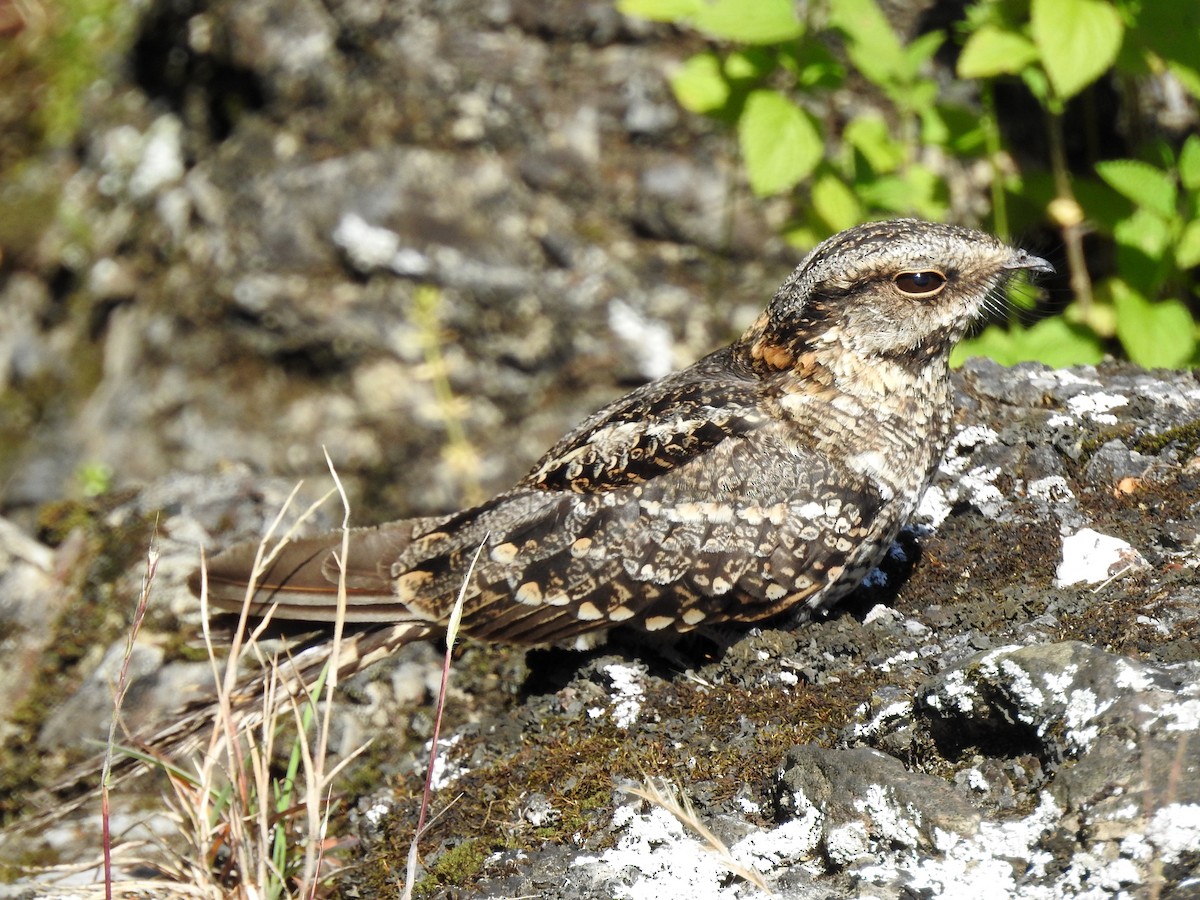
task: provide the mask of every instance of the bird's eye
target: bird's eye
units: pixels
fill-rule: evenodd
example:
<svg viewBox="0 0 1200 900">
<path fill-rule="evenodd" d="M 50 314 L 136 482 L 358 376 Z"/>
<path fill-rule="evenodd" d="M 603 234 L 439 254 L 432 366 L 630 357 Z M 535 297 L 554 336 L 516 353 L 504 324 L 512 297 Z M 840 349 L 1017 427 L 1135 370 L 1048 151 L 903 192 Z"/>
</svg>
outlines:
<svg viewBox="0 0 1200 900">
<path fill-rule="evenodd" d="M 896 275 L 893 280 L 897 288 L 903 293 L 911 297 L 922 298 L 934 296 L 943 289 L 947 281 L 946 277 L 940 272 L 933 270 L 904 271 Z"/>
</svg>

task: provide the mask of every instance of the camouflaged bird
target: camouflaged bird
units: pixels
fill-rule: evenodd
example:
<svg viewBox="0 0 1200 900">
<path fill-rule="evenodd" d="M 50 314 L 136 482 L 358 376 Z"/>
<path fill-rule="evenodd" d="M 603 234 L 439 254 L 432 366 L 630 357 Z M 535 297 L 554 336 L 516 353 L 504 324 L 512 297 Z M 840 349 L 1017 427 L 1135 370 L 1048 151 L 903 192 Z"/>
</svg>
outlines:
<svg viewBox="0 0 1200 900">
<path fill-rule="evenodd" d="M 586 646 L 617 625 L 666 636 L 726 623 L 754 623 L 780 614 L 824 609 L 854 588 L 877 563 L 917 504 L 942 456 L 952 425 L 949 353 L 987 302 L 1015 271 L 1052 272 L 1047 262 L 977 231 L 913 220 L 898 220 L 850 228 L 815 247 L 781 286 L 765 311 L 739 340 L 670 376 L 641 387 L 600 410 L 554 445 L 515 487 L 472 509 L 352 531 L 347 569 L 346 621 L 383 624 L 372 641 L 372 659 L 407 641 L 441 635 L 477 549 L 483 547 L 466 587 L 461 633 L 486 641 Z M 289 543 L 259 577 L 251 611 L 288 619 L 331 621 L 335 617 L 341 533 Z M 207 568 L 208 602 L 224 609 L 242 609 L 256 548 L 246 545 L 217 556 Z"/>
</svg>

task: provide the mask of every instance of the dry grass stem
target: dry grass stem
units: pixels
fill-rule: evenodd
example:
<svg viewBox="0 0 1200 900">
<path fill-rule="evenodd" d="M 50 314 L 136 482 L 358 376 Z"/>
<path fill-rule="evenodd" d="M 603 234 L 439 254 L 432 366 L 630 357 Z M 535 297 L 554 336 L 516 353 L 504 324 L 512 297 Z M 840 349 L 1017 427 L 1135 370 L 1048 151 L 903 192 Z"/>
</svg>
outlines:
<svg viewBox="0 0 1200 900">
<path fill-rule="evenodd" d="M 136 640 L 148 608 L 151 590 L 157 569 L 159 555 L 152 538 L 147 552 L 146 567 L 133 620 L 131 624 L 120 671 L 113 693 L 113 711 L 106 743 L 101 778 L 101 809 L 104 882 L 106 900 L 112 900 L 112 845 L 110 805 L 110 784 L 117 730 L 119 726 L 121 709 L 129 687 L 129 668 Z"/>
<path fill-rule="evenodd" d="M 775 895 L 761 874 L 746 867 L 734 857 L 726 844 L 702 822 L 685 793 L 664 779 L 647 779 L 643 786 L 627 786 L 620 788 L 623 792 L 640 798 L 667 811 L 686 827 L 691 829 L 702 838 L 710 852 L 714 854 L 721 864 L 733 874 L 752 884 L 770 896 Z"/>
</svg>

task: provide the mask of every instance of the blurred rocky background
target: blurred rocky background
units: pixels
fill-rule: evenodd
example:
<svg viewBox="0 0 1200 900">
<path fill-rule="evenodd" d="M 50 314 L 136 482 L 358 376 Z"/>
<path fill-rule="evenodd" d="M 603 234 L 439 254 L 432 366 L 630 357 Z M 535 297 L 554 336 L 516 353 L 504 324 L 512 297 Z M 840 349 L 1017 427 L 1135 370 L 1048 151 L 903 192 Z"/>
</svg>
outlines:
<svg viewBox="0 0 1200 900">
<path fill-rule="evenodd" d="M 86 491 L 142 483 L 170 472 L 210 473 L 229 467 L 300 477 L 324 471 L 323 445 L 349 487 L 357 522 L 448 508 L 508 485 L 584 411 L 706 352 L 748 323 L 799 255 L 776 238 L 771 206 L 753 202 L 736 169 L 730 135 L 679 110 L 664 77 L 688 50 L 687 38 L 620 16 L 609 3 L 159 3 L 93 12 L 71 54 L 95 54 L 96 72 L 76 101 L 77 129 L 56 148 L 17 127 L 52 89 L 41 70 L 9 61 L 2 222 L 0 500 L 6 513 L 30 524 L 39 505 Z M 30 22 L 8 42 L 32 39 Z M 103 53 L 88 42 L 95 35 L 108 38 Z"/>
</svg>

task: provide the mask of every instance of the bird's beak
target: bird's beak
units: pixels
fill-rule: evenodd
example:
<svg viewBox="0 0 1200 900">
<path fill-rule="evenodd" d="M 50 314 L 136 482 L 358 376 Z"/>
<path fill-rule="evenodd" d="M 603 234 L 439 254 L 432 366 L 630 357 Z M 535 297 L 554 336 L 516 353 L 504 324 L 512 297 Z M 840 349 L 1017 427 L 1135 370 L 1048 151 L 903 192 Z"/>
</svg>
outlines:
<svg viewBox="0 0 1200 900">
<path fill-rule="evenodd" d="M 1017 249 L 1002 267 L 1007 270 L 1028 270 L 1045 274 L 1053 274 L 1056 270 L 1050 263 L 1043 259 L 1033 255 L 1022 249 Z"/>
</svg>

